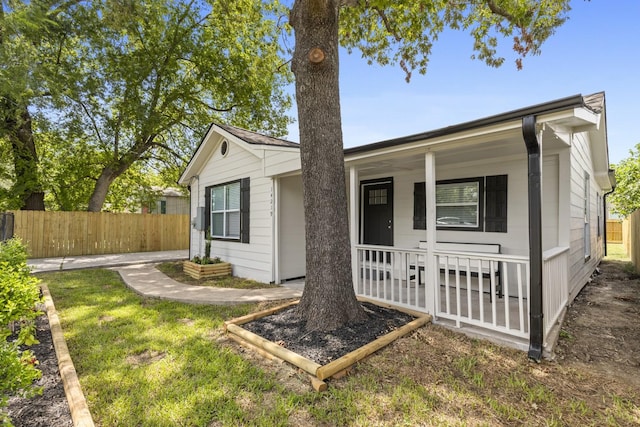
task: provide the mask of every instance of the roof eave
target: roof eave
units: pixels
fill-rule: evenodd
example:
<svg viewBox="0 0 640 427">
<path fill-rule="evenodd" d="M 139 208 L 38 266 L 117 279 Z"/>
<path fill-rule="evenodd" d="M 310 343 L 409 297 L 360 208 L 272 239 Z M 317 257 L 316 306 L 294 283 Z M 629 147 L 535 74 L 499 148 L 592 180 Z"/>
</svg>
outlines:
<svg viewBox="0 0 640 427">
<path fill-rule="evenodd" d="M 508 112 L 434 130 L 399 138 L 392 139 L 356 147 L 348 148 L 344 152 L 346 156 L 407 144 L 415 142 L 428 140 L 470 130 L 494 125 L 515 120 L 521 120 L 521 118 L 530 115 L 538 115 L 573 108 L 584 107 L 584 99 L 582 95 L 575 95 L 569 97 Z"/>
</svg>

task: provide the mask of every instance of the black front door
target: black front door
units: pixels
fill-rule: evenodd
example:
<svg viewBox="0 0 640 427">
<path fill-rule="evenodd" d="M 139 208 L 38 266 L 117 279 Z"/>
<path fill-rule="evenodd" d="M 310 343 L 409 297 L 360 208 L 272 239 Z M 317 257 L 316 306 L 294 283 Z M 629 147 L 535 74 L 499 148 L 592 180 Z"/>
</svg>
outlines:
<svg viewBox="0 0 640 427">
<path fill-rule="evenodd" d="M 379 180 L 361 182 L 362 208 L 362 243 L 376 245 L 393 246 L 393 178 L 386 178 Z"/>
</svg>

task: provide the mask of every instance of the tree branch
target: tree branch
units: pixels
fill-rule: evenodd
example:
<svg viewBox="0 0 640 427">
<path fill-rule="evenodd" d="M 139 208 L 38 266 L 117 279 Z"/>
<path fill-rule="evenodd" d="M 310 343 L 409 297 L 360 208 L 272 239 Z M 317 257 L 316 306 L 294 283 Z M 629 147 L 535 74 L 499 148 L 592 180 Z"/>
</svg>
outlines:
<svg viewBox="0 0 640 427">
<path fill-rule="evenodd" d="M 78 103 L 79 103 L 91 123 L 97 138 L 101 145 L 106 146 L 102 138 L 97 124 L 94 119 L 92 114 L 90 112 L 85 104 L 80 100 L 74 100 Z"/>
<path fill-rule="evenodd" d="M 385 11 L 376 6 L 371 8 L 380 16 L 380 18 L 383 24 L 388 33 L 394 38 L 397 43 L 401 43 L 403 39 L 400 35 L 392 25 L 385 12 Z M 406 76 L 406 81 L 409 82 L 412 73 L 407 66 L 405 60 L 402 58 L 399 62 L 401 69 L 405 72 Z M 358 0 L 347 0 L 343 2 L 352 6 L 358 4 Z M 365 4 L 369 7 L 370 6 L 368 1 L 367 0 Z"/>
</svg>

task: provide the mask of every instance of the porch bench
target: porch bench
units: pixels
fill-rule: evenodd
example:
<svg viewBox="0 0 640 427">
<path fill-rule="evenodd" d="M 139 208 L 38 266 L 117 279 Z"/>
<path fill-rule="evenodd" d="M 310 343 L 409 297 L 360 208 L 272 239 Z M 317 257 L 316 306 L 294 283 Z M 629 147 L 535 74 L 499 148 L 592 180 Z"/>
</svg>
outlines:
<svg viewBox="0 0 640 427">
<path fill-rule="evenodd" d="M 444 251 L 493 254 L 501 254 L 501 244 L 471 243 L 441 242 L 436 242 L 435 249 Z M 502 286 L 500 261 L 495 263 L 492 272 L 490 261 L 481 261 L 482 278 L 490 278 L 492 274 L 496 277 L 498 282 L 496 286 L 496 290 L 499 298 L 503 297 Z M 456 271 L 455 264 L 449 261 L 447 266 L 441 259 L 439 265 L 441 273 L 455 274 Z M 422 274 L 424 271 L 424 266 L 418 266 L 419 282 L 422 285 Z M 420 240 L 419 248 L 426 249 L 426 242 Z M 466 276 L 466 270 L 460 268 L 459 273 L 462 276 Z M 478 272 L 471 272 L 471 277 L 478 277 Z M 415 270 L 415 264 L 409 268 Z"/>
</svg>

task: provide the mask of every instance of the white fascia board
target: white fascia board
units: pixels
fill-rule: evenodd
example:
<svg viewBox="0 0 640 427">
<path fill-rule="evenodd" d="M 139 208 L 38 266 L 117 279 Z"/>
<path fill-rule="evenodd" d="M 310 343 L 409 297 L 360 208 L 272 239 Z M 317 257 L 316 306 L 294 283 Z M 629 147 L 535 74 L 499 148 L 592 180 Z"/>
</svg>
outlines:
<svg viewBox="0 0 640 427">
<path fill-rule="evenodd" d="M 409 143 L 404 143 L 362 153 L 358 153 L 345 156 L 345 162 L 355 162 L 372 157 L 399 155 L 412 150 L 429 148 L 433 150 L 443 149 L 480 143 L 484 140 L 489 141 L 497 135 L 503 135 L 512 133 L 515 131 L 521 133 L 522 125 L 521 120 L 514 120 L 507 122 L 484 127 L 467 130 L 451 134 L 434 137 Z"/>
<path fill-rule="evenodd" d="M 599 126 L 600 120 L 600 114 L 594 112 L 586 108 L 575 108 L 570 110 L 564 110 L 552 113 L 540 115 L 536 117 L 536 123 L 539 124 L 551 123 L 556 122 L 566 124 L 567 121 L 571 122 L 570 126 L 575 128 L 575 127 L 592 125 Z"/>
<path fill-rule="evenodd" d="M 271 146 L 250 144 L 223 129 L 215 124 L 212 124 L 196 152 L 180 177 L 178 183 L 182 185 L 188 185 L 190 181 L 193 177 L 198 175 L 199 172 L 209 160 L 212 154 L 218 146 L 220 142 L 224 139 L 239 146 L 259 159 L 264 159 L 264 150 L 266 147 L 271 148 Z M 216 140 L 214 133 L 221 137 Z"/>
<path fill-rule="evenodd" d="M 177 182 L 181 185 L 188 185 L 193 177 L 197 176 L 204 163 L 203 159 L 208 159 L 213 151 L 213 147 L 208 143 L 211 137 L 212 133 L 217 132 L 216 127 L 213 123 L 208 130 L 207 134 L 205 136 L 183 172 Z"/>
</svg>

